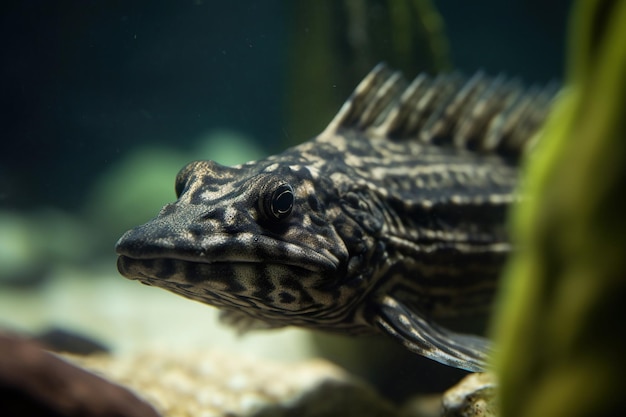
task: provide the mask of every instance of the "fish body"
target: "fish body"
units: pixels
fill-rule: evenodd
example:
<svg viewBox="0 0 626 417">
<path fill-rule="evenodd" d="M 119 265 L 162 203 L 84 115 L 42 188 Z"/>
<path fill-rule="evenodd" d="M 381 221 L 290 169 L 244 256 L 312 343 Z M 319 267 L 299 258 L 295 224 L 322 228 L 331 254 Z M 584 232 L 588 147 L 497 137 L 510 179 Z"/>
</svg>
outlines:
<svg viewBox="0 0 626 417">
<path fill-rule="evenodd" d="M 223 309 L 226 320 L 241 327 L 278 327 L 290 325 L 353 334 L 384 332 L 398 339 L 410 350 L 443 363 L 468 370 L 482 370 L 490 344 L 481 337 L 453 332 L 438 324 L 438 319 L 482 313 L 489 308 L 497 283 L 497 278 L 511 248 L 505 229 L 506 210 L 515 200 L 519 157 L 546 115 L 552 94 L 545 90 L 523 91 L 517 82 L 477 75 L 468 79 L 453 75 L 435 77 L 419 76 L 411 83 L 382 64 L 368 74 L 326 129 L 314 139 L 264 159 L 227 168 L 212 161 L 195 161 L 183 168 L 176 178 L 177 201 L 165 206 L 155 219 L 124 234 L 116 244 L 120 274 Z"/>
</svg>

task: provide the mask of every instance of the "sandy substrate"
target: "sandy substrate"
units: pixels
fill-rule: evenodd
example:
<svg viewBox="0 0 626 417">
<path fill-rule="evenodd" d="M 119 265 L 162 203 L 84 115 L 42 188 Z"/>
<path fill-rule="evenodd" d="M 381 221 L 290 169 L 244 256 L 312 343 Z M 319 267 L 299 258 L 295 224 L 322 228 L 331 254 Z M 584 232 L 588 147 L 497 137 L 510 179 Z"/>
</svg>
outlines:
<svg viewBox="0 0 626 417">
<path fill-rule="evenodd" d="M 0 328 L 28 333 L 36 333 L 54 327 L 60 327 L 98 340 L 120 353 L 128 353 L 148 349 L 218 349 L 244 353 L 272 359 L 293 361 L 307 358 L 312 355 L 308 332 L 294 328 L 254 332 L 241 336 L 231 329 L 219 323 L 217 309 L 200 303 L 188 300 L 164 290 L 145 286 L 137 282 L 127 280 L 118 275 L 113 260 L 96 269 L 83 269 L 67 267 L 58 267 L 45 285 L 36 289 L 3 288 L 0 292 Z"/>
</svg>

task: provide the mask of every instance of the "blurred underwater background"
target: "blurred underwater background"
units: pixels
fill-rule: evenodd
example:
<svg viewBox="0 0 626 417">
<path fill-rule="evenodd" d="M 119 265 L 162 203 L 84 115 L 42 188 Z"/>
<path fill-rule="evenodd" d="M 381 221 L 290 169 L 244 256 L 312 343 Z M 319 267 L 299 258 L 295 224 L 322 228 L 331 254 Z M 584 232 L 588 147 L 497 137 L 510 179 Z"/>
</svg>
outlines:
<svg viewBox="0 0 626 417">
<path fill-rule="evenodd" d="M 218 323 L 216 309 L 126 280 L 117 274 L 113 245 L 126 229 L 152 218 L 165 203 L 174 200 L 174 177 L 183 164 L 196 159 L 210 159 L 228 165 L 261 158 L 313 137 L 325 127 L 362 77 L 377 63 L 384 60 L 410 78 L 421 72 L 459 71 L 468 74 L 478 71 L 519 77 L 526 85 L 563 81 L 565 73 L 567 23 L 572 1 L 515 0 L 511 1 L 456 2 L 409 0 L 288 1 L 284 0 L 221 2 L 189 0 L 175 2 L 135 1 L 7 1 L 0 7 L 0 29 L 3 45 L 0 174 L 0 329 L 32 335 L 74 332 L 113 352 L 132 352 L 151 347 L 169 350 L 218 348 L 264 358 L 292 361 L 323 355 L 367 379 L 393 400 L 401 401 L 415 392 L 438 392 L 455 383 L 465 373 L 427 362 L 381 340 L 353 341 L 290 329 L 255 333 L 241 337 Z M 386 357 L 374 364 L 372 357 Z M 412 370 L 409 359 L 419 363 Z"/>
</svg>

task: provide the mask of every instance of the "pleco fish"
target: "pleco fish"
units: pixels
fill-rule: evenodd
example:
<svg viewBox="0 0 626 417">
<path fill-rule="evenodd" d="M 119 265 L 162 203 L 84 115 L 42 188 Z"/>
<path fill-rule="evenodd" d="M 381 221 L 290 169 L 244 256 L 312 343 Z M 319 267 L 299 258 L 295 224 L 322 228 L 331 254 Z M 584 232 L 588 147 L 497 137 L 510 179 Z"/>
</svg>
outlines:
<svg viewBox="0 0 626 417">
<path fill-rule="evenodd" d="M 116 244 L 120 274 L 223 309 L 223 319 L 242 328 L 296 326 L 352 334 L 383 332 L 395 337 L 409 350 L 448 365 L 472 371 L 482 370 L 490 343 L 482 337 L 454 332 L 437 323 L 445 318 L 471 315 L 489 310 L 499 274 L 511 246 L 505 233 L 505 214 L 510 204 L 516 201 L 517 162 L 547 115 L 555 89 L 523 89 L 517 81 L 477 74 L 467 79 L 459 75 L 419 76 L 411 83 L 381 63 L 366 76 L 326 129 L 317 138 L 265 159 L 227 168 L 212 161 L 194 161 L 183 168 L 176 177 L 177 201 L 165 206 L 156 218 L 125 233 Z"/>
</svg>

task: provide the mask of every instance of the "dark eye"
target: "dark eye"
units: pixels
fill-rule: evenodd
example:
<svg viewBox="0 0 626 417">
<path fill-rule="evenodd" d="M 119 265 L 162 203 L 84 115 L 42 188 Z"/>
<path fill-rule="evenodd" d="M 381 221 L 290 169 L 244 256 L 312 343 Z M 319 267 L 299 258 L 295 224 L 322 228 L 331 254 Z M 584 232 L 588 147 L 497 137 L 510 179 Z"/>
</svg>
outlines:
<svg viewBox="0 0 626 417">
<path fill-rule="evenodd" d="M 289 183 L 280 183 L 280 184 L 264 193 L 261 197 L 261 208 L 262 213 L 268 220 L 279 221 L 288 218 L 292 211 L 295 200 L 294 190 Z"/>
</svg>

